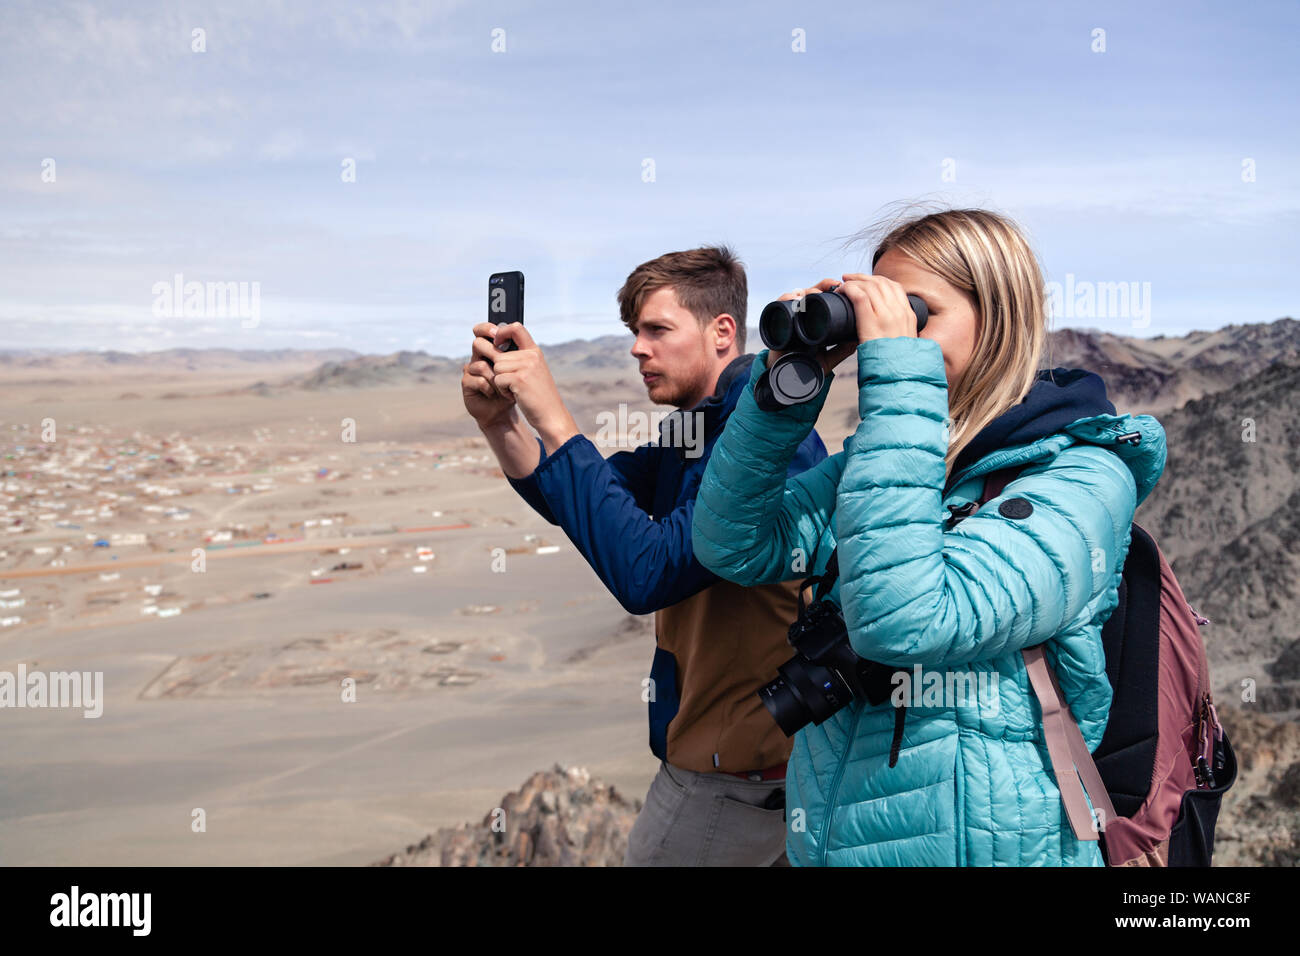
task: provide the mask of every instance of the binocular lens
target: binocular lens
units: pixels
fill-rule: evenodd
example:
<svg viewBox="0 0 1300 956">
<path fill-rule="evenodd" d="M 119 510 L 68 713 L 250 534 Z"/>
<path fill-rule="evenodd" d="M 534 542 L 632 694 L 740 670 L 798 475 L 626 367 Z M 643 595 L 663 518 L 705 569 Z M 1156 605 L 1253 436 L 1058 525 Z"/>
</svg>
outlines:
<svg viewBox="0 0 1300 956">
<path fill-rule="evenodd" d="M 816 346 L 825 342 L 829 328 L 830 317 L 823 298 L 819 295 L 808 296 L 804 301 L 805 307 L 799 314 L 796 324 L 796 330 L 800 339 L 808 345 Z"/>
<path fill-rule="evenodd" d="M 767 304 L 760 316 L 760 335 L 764 343 L 768 348 L 779 351 L 787 350 L 794 338 L 794 302 L 777 300 Z"/>
<path fill-rule="evenodd" d="M 856 322 L 852 301 L 843 293 L 832 290 L 824 293 L 812 293 L 799 300 L 775 300 L 766 305 L 760 316 L 760 332 L 763 342 L 769 349 L 786 353 L 769 369 L 769 382 L 773 395 L 780 404 L 789 405 L 805 402 L 819 394 L 824 382 L 824 374 L 817 354 L 825 348 L 857 340 Z M 917 295 L 907 295 L 908 300 L 916 316 L 918 335 L 928 322 L 928 307 Z"/>
<path fill-rule="evenodd" d="M 850 300 L 837 290 L 824 293 L 811 294 L 803 300 L 803 307 L 796 314 L 796 333 L 803 342 L 811 346 L 826 346 L 850 340 L 856 336 L 854 314 Z"/>
</svg>

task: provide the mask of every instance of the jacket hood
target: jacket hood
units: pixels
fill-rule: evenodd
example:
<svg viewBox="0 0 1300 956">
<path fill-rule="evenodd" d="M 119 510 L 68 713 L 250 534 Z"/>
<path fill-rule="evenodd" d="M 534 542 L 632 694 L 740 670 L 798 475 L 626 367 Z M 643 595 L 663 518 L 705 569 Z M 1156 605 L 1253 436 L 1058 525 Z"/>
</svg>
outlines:
<svg viewBox="0 0 1300 956">
<path fill-rule="evenodd" d="M 748 381 L 750 369 L 757 355 L 748 353 L 738 356 L 729 362 L 719 374 L 713 394 L 689 409 L 677 409 L 665 416 L 660 423 L 660 443 L 665 446 L 683 448 L 685 443 L 674 439 L 684 427 L 684 415 L 698 413 L 703 416 L 704 433 L 706 440 L 718 433 L 738 401 Z"/>
<path fill-rule="evenodd" d="M 1107 399 L 1104 381 L 1096 374 L 1087 370 L 1059 368 L 1040 371 L 1034 384 L 1021 402 L 989 423 L 960 452 L 954 464 L 946 492 L 970 475 L 1054 455 L 1075 440 L 1112 447 L 1134 474 L 1139 505 L 1162 474 L 1166 457 L 1164 429 L 1150 415 L 1116 415 L 1114 405 Z M 1064 435 L 1052 447 L 1045 440 Z"/>
<path fill-rule="evenodd" d="M 1102 414 L 1115 415 L 1115 408 L 1107 398 L 1105 384 L 1097 374 L 1081 369 L 1056 368 L 1039 372 L 1035 382 L 1021 402 L 986 425 L 965 447 L 956 459 L 952 471 L 954 475 L 994 451 L 1011 446 L 1025 445 L 1058 432 L 1078 419 Z"/>
</svg>

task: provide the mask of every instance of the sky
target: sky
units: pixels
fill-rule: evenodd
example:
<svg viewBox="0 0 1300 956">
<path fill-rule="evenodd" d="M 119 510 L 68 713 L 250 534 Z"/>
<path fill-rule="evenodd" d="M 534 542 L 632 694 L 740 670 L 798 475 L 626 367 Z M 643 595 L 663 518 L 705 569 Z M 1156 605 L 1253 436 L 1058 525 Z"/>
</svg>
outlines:
<svg viewBox="0 0 1300 956">
<path fill-rule="evenodd" d="M 751 352 L 762 305 L 787 290 L 869 266 L 869 247 L 844 241 L 904 204 L 990 208 L 1022 226 L 1059 294 L 1051 327 L 1086 327 L 1145 337 L 1297 316 L 1296 262 L 1300 262 L 1300 113 L 1294 40 L 1300 29 L 1300 3 L 951 2 L 557 3 L 19 2 L 0 0 L 0 349 L 331 348 L 465 355 L 472 325 L 485 319 L 488 274 L 517 268 L 527 275 L 526 323 L 540 343 L 624 333 L 614 295 L 634 266 L 668 251 L 726 242 L 749 269 Z M 241 283 L 242 311 L 207 296 Z"/>
</svg>

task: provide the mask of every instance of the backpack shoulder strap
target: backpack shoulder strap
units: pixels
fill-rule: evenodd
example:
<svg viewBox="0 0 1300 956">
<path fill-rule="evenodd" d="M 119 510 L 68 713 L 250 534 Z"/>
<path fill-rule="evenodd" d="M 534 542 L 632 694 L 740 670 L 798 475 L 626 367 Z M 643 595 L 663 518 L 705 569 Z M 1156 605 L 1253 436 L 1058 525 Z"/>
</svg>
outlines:
<svg viewBox="0 0 1300 956">
<path fill-rule="evenodd" d="M 1046 659 L 1042 644 L 1022 651 L 1031 684 L 1043 715 L 1044 733 L 1051 763 L 1070 823 L 1076 838 L 1086 841 L 1098 841 L 1100 832 L 1116 815 L 1109 796 L 1080 730 L 1065 701 L 1055 676 Z M 988 474 L 979 501 L 980 506 L 997 497 L 1025 466 L 1012 466 Z M 814 583 L 817 587 L 817 600 L 826 597 L 838 573 L 838 545 L 832 551 L 823 575 L 804 580 L 800 589 L 800 610 L 803 605 L 802 591 Z M 889 765 L 894 767 L 901 738 L 904 710 L 900 709 L 897 715 Z M 1095 822 L 1085 798 L 1084 786 L 1100 819 Z"/>
<path fill-rule="evenodd" d="M 1022 465 L 1016 465 L 994 471 L 985 476 L 983 491 L 979 499 L 980 506 L 999 496 L 1008 484 L 1015 479 L 1026 466 Z"/>
<path fill-rule="evenodd" d="M 1117 814 L 1076 721 L 1071 713 L 1045 655 L 1043 644 L 1022 651 L 1031 685 L 1042 712 L 1044 736 L 1053 771 L 1071 827 L 1077 839 L 1097 842 L 1100 833 Z M 999 496 L 1023 469 L 1023 464 L 988 473 L 979 502 L 980 506 Z M 1095 823 L 1085 798 L 1085 789 L 1099 818 Z"/>
<path fill-rule="evenodd" d="M 1100 833 L 1116 816 L 1111 800 L 1079 728 L 1065 701 L 1055 676 L 1045 656 L 1043 644 L 1022 651 L 1031 685 L 1042 711 L 1044 735 L 1052 767 L 1071 827 L 1077 839 L 1085 841 L 1097 841 Z M 1098 817 L 1094 820 L 1085 800 L 1085 788 Z"/>
</svg>

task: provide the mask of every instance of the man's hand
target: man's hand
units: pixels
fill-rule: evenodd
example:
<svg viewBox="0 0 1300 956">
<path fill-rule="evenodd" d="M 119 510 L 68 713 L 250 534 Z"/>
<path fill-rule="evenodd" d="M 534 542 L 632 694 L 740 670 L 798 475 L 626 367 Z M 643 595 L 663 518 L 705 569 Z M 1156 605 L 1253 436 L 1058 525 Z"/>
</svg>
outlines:
<svg viewBox="0 0 1300 956">
<path fill-rule="evenodd" d="M 495 325 L 491 323 L 482 323 L 474 327 L 475 339 L 472 348 L 473 358 L 462 369 L 462 387 L 463 399 L 467 410 L 483 431 L 508 428 L 518 423 L 518 417 L 513 396 L 508 393 L 502 395 L 494 386 L 494 371 L 492 365 L 479 354 L 485 350 L 478 345 L 481 340 L 490 349 Z"/>
<path fill-rule="evenodd" d="M 569 439 L 581 432 L 565 406 L 540 349 L 522 324 L 494 325 L 485 323 L 491 330 L 492 341 L 487 341 L 488 335 L 479 335 L 477 325 L 474 355 L 493 361 L 492 384 L 499 395 L 510 400 L 537 431 L 548 454 L 552 454 Z M 515 351 L 503 352 L 497 347 L 511 340 L 518 346 Z"/>
</svg>

